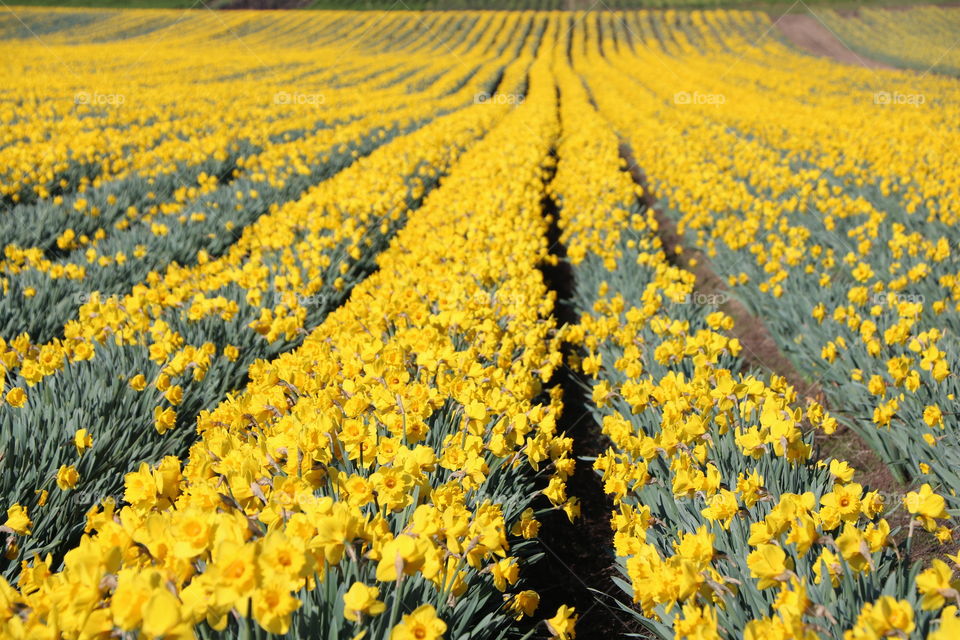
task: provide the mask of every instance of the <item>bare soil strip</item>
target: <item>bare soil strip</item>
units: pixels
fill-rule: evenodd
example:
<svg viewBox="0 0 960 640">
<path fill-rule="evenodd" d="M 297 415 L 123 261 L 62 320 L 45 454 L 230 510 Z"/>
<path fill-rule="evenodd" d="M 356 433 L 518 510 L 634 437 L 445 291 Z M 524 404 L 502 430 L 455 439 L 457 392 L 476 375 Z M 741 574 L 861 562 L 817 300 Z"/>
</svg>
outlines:
<svg viewBox="0 0 960 640">
<path fill-rule="evenodd" d="M 855 52 L 848 47 L 818 20 L 810 15 L 798 14 L 786 14 L 775 20 L 775 24 L 783 35 L 791 42 L 798 47 L 817 56 L 826 57 L 845 64 L 874 69 L 895 69 L 896 67 L 869 58 Z"/>
<path fill-rule="evenodd" d="M 589 399 L 576 372 L 564 364 L 554 374 L 547 387 L 562 387 L 564 407 L 558 421 L 559 429 L 573 439 L 573 454 L 577 461 L 575 472 L 567 481 L 567 493 L 580 499 L 581 517 L 571 524 L 562 510 L 554 510 L 543 516 L 539 537 L 545 556 L 531 568 L 529 587 L 539 592 L 541 601 L 537 616 L 550 617 L 562 603 L 573 606 L 580 617 L 577 626 L 577 640 L 608 640 L 642 633 L 642 628 L 617 606 L 616 601 L 624 598 L 612 579 L 617 573 L 612 552 L 613 536 L 610 521 L 613 505 L 590 461 L 604 450 L 603 437 L 588 405 Z M 560 241 L 557 204 L 545 195 L 540 206 L 549 222 L 547 237 L 550 253 L 558 259 L 555 265 L 545 264 L 540 267 L 548 288 L 557 294 L 556 317 L 559 325 L 579 323 L 579 316 L 571 301 L 575 285 L 573 271 L 566 257 L 566 249 Z M 564 345 L 564 361 L 570 354 L 571 345 Z"/>
</svg>

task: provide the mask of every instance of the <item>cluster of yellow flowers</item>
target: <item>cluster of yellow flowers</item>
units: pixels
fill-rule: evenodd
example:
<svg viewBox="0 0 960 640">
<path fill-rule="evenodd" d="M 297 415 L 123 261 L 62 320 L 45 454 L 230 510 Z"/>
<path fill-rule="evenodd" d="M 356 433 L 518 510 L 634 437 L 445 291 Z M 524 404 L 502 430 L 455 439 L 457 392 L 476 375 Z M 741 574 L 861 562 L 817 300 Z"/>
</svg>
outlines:
<svg viewBox="0 0 960 640">
<path fill-rule="evenodd" d="M 96 31 L 76 27 L 37 39 L 4 40 L 0 54 L 10 67 L 12 85 L 6 90 L 31 104 L 31 117 L 23 118 L 23 110 L 5 106 L 0 118 L 5 124 L 0 155 L 6 173 L 0 181 L 0 192 L 13 202 L 39 198 L 53 200 L 59 192 L 82 195 L 85 191 L 131 175 L 149 178 L 224 159 L 240 142 L 251 148 L 269 148 L 278 157 L 293 137 L 320 135 L 315 148 L 331 133 L 324 128 L 391 106 L 398 101 L 415 102 L 414 90 L 459 69 L 408 47 L 403 60 L 388 60 L 364 46 L 344 61 L 342 46 L 328 46 L 336 40 L 313 41 L 309 47 L 279 37 L 262 20 L 258 26 L 267 38 L 211 46 L 220 34 L 242 28 L 235 16 L 144 12 L 108 13 L 91 17 L 103 19 Z M 341 15 L 315 14 L 313 29 L 328 29 L 342 21 Z M 97 216 L 99 207 L 82 197 L 74 199 L 75 211 Z M 485 45 L 502 47 L 509 43 L 504 34 L 487 32 Z M 21 20 L 53 20 L 49 12 L 24 10 Z M 150 203 L 159 213 L 178 208 L 176 198 L 167 203 Z M 70 61 L 109 59 L 110 64 L 85 67 Z M 464 64 L 487 54 L 462 50 Z M 197 55 L 208 62 L 200 68 L 196 64 Z M 251 22 L 252 13 L 239 22 Z M 138 28 L 136 21 L 149 23 Z"/>
<path fill-rule="evenodd" d="M 960 452 L 954 444 L 958 426 L 946 409 L 959 390 L 953 370 L 960 347 L 954 332 L 959 326 L 957 277 L 951 237 L 960 198 L 960 176 L 956 169 L 958 131 L 949 106 L 960 97 L 954 79 L 852 69 L 797 55 L 773 41 L 744 52 L 744 37 L 727 28 L 723 44 L 735 54 L 717 48 L 711 57 L 686 50 L 671 64 L 653 47 L 606 58 L 587 50 L 594 68 L 585 76 L 600 110 L 630 142 L 655 191 L 689 243 L 705 251 L 714 269 L 753 312 L 763 316 L 781 346 L 803 373 L 822 383 L 831 402 L 851 416 L 850 423 L 902 477 L 924 476 L 947 490 L 952 503 Z M 674 72 L 641 76 L 633 70 L 665 64 Z M 943 133 L 927 142 L 932 129 Z"/>
<path fill-rule="evenodd" d="M 738 358 L 740 343 L 722 332 L 732 328 L 732 319 L 697 299 L 694 275 L 670 264 L 660 245 L 649 209 L 641 212 L 617 151 L 617 135 L 602 115 L 617 123 L 630 123 L 623 86 L 603 83 L 605 61 L 590 52 L 573 58 L 603 114 L 596 112 L 574 80 L 560 86 L 563 123 L 576 123 L 576 132 L 563 137 L 553 189 L 565 204 L 559 220 L 571 247 L 582 317 L 580 325 L 567 328 L 564 337 L 582 346 L 581 372 L 594 379 L 590 393 L 611 446 L 593 465 L 602 474 L 605 491 L 614 498 L 614 547 L 635 602 L 660 636 L 681 638 L 762 637 L 817 637 L 876 638 L 933 628 L 932 637 L 944 637 L 960 623 L 955 608 L 941 609 L 955 600 L 959 556 L 948 564 L 937 559 L 913 584 L 897 551 L 883 495 L 854 481 L 854 468 L 841 459 L 818 460 L 811 444 L 810 431 L 834 432 L 838 421 L 814 401 L 802 409 L 792 388 L 775 375 L 767 383 L 743 370 Z M 946 501 L 926 484 L 904 496 L 902 506 L 916 524 L 949 541 Z M 588 82 L 594 72 L 602 81 Z M 593 200 L 580 194 L 602 194 Z"/>
<path fill-rule="evenodd" d="M 392 149 L 382 160 L 449 163 L 459 147 L 503 117 L 489 135 L 463 155 L 377 261 L 380 269 L 354 289 L 349 301 L 309 334 L 298 349 L 251 367 L 248 388 L 198 419 L 200 438 L 184 461 L 171 456 L 125 476 L 124 508 L 109 501 L 89 511 L 86 534 L 56 572 L 49 557 L 26 563 L 15 591 L 3 584 L 8 613 L 3 619 L 5 637 L 33 637 L 45 630 L 69 637 L 97 637 L 136 629 L 151 637 L 191 637 L 197 623 L 223 630 L 233 613 L 277 634 L 335 612 L 346 622 L 398 638 L 436 638 L 448 630 L 458 633 L 496 610 L 527 616 L 537 608 L 536 592 L 511 588 L 519 582 L 523 547 L 510 542 L 535 536 L 539 526 L 529 506 L 535 470 L 549 472 L 543 495 L 573 518 L 578 504 L 566 495 L 565 480 L 572 473 L 571 442 L 556 431 L 561 397 L 543 386 L 561 360 L 552 312 L 554 303 L 536 266 L 549 257 L 539 203 L 550 149 L 558 132 L 554 85 L 543 61 L 533 66 L 525 102 L 520 108 L 482 104 L 450 117 L 411 138 L 410 152 Z M 317 200 L 308 196 L 313 216 L 290 213 L 271 222 L 291 230 L 280 239 L 252 226 L 258 247 L 288 247 L 297 229 L 319 229 Z M 410 174 L 393 166 L 373 165 L 374 154 L 348 175 L 394 180 Z M 571 637 L 573 612 L 564 608 L 548 623 L 558 636 Z M 7 526 L 25 532 L 30 526 L 28 513 L 9 512 Z M 505 78 L 514 82 L 525 73 L 532 58 L 522 56 Z M 370 215 L 368 204 L 340 220 L 359 224 Z M 319 186 L 332 197 L 347 193 L 344 187 Z M 511 591 L 505 600 L 490 597 L 491 590 Z M 297 258 L 310 258 L 307 242 Z"/>
<path fill-rule="evenodd" d="M 10 63 L 19 106 L 0 106 L 0 231 L 10 236 L 0 263 L 0 483 L 6 537 L 0 583 L 0 635 L 10 638 L 307 634 L 401 640 L 497 636 L 534 615 L 560 640 L 574 638 L 577 613 L 568 606 L 544 614 L 528 578 L 543 508 L 577 519 L 581 504 L 566 488 L 576 465 L 571 437 L 560 431 L 564 389 L 547 382 L 567 364 L 584 376 L 587 400 L 607 444 L 592 464 L 613 504 L 611 558 L 642 622 L 663 638 L 951 638 L 960 628 L 960 554 L 912 570 L 907 558 L 915 529 L 949 542 L 960 477 L 960 427 L 953 412 L 960 325 L 960 275 L 952 248 L 960 195 L 960 131 L 950 109 L 960 96 L 954 79 L 848 69 L 800 55 L 765 36 L 769 21 L 755 12 L 406 13 L 169 13 L 24 9 L 19 25 L 0 21 L 0 58 Z M 664 249 L 650 194 L 750 309 L 759 313 L 800 370 L 824 384 L 826 403 L 801 398 L 783 378 L 748 369 L 729 316 Z M 814 441 L 840 425 L 836 413 L 912 484 L 896 502 L 910 516 L 905 537 L 888 517 L 888 496 L 862 482 L 851 462 L 819 453 Z M 555 222 L 572 272 L 579 323 L 557 326 L 557 299 L 540 270 L 559 261 L 546 240 Z M 936 32 L 939 10 L 925 10 L 903 33 Z M 869 12 L 851 34 L 882 27 L 887 14 Z M 43 45 L 26 39 L 21 28 L 47 21 Z M 558 206 L 558 221 L 543 212 L 546 197 Z"/>
<path fill-rule="evenodd" d="M 31 433 L 38 443 L 71 437 L 70 423 L 47 419 L 54 406 L 68 416 L 92 404 L 85 393 L 51 398 L 51 394 L 83 375 L 93 376 L 87 366 L 116 377 L 114 411 L 98 414 L 83 425 L 100 445 L 79 459 L 66 445 L 36 461 L 24 455 L 18 463 L 25 473 L 3 479 L 8 508 L 27 508 L 34 521 L 33 536 L 8 545 L 7 557 L 28 559 L 34 552 L 55 551 L 65 526 L 76 528 L 90 503 L 120 490 L 119 470 L 136 468 L 139 461 L 183 452 L 192 435 L 190 429 L 174 429 L 177 424 L 188 426 L 200 410 L 211 408 L 240 383 L 248 366 L 259 358 L 296 345 L 372 267 L 374 257 L 466 147 L 483 135 L 510 107 L 506 105 L 475 104 L 446 116 L 409 135 L 397 138 L 328 181 L 320 183 L 298 200 L 256 220 L 220 259 L 209 259 L 201 253 L 196 267 L 169 266 L 164 277 L 154 276 L 122 298 L 95 296 L 80 308 L 80 319 L 67 324 L 64 340 L 35 347 L 24 336 L 5 344 L 0 338 L 7 376 L 21 382 L 6 391 L 7 415 L 18 431 Z M 76 489 L 89 498 L 85 504 L 54 489 L 55 476 L 62 467 L 80 475 L 69 486 L 57 481 L 58 489 Z M 507 70 L 502 81 L 518 87 L 531 61 L 521 58 Z M 450 96 L 451 104 L 463 104 L 463 94 Z"/>
<path fill-rule="evenodd" d="M 242 60 L 234 66 L 239 77 L 216 82 L 215 101 L 205 83 L 205 93 L 185 93 L 177 103 L 194 136 L 159 125 L 163 139 L 145 151 L 157 160 L 129 166 L 124 173 L 111 172 L 109 159 L 92 151 L 99 175 L 76 186 L 62 185 L 66 193 L 15 207 L 0 222 L 0 233 L 6 241 L 0 265 L 0 335 L 10 340 L 23 330 L 40 343 L 59 335 L 65 322 L 77 316 L 77 308 L 97 290 L 106 295 L 122 295 L 152 271 L 162 271 L 170 262 L 192 265 L 203 252 L 222 253 L 243 228 L 265 212 L 274 212 L 296 200 L 304 190 L 397 135 L 474 101 L 502 72 L 508 56 L 473 54 L 453 67 L 415 56 L 399 69 L 383 56 L 368 56 L 358 70 L 345 73 L 341 69 L 308 75 L 309 81 L 289 72 L 248 81 Z M 154 121 L 169 110 L 151 91 L 170 90 L 164 73 L 145 74 L 145 88 L 131 87 L 126 95 L 143 101 L 125 110 L 137 112 L 137 120 Z M 202 122 L 220 122 L 212 113 L 202 110 L 195 117 L 193 104 L 199 101 L 206 110 L 229 103 L 230 113 L 249 118 L 210 133 L 216 144 L 199 143 Z M 112 74 L 89 76 L 104 85 L 130 75 L 130 52 L 127 46 L 109 45 L 125 63 Z M 38 144 L 49 144 L 49 138 L 70 140 L 41 131 L 4 148 L 27 150 L 35 136 Z M 53 81 L 44 83 L 44 100 L 60 104 L 67 89 Z M 158 53 L 171 55 L 157 65 L 177 64 L 181 43 L 175 41 Z M 85 112 L 75 117 L 110 130 L 107 117 Z M 30 151 L 45 158 L 70 158 L 65 150 L 46 148 Z M 47 61 L 52 73 L 64 73 L 62 61 Z M 195 154 L 188 159 L 171 156 L 186 149 Z M 11 188 L 27 188 L 22 180 L 10 179 Z M 24 118 L 11 111 L 10 118 L 20 121 Z M 335 55 L 321 52 L 321 61 Z"/>
<path fill-rule="evenodd" d="M 46 344 L 31 344 L 26 334 L 3 346 L 8 373 L 16 370 L 25 382 L 32 386 L 72 362 L 93 358 L 97 343 L 142 344 L 150 348 L 152 360 L 164 363 L 177 349 L 184 338 L 158 325 L 167 310 L 181 308 L 192 322 L 213 315 L 229 321 L 236 312 L 237 304 L 221 296 L 209 296 L 232 284 L 240 287 L 247 301 L 263 310 L 254 328 L 271 342 L 282 336 L 291 337 L 301 326 L 311 296 L 327 284 L 318 276 L 336 261 L 343 277 L 376 240 L 372 235 L 386 236 L 393 223 L 405 217 L 405 211 L 422 197 L 427 183 L 444 171 L 452 156 L 476 135 L 474 110 L 441 121 L 441 125 L 389 144 L 331 179 L 314 186 L 300 198 L 274 209 L 246 228 L 221 258 L 213 259 L 201 248 L 195 267 L 168 266 L 163 277 L 154 275 L 142 284 L 132 283 L 132 294 L 104 299 L 95 292 L 89 301 L 79 306 L 79 317 L 65 324 L 63 337 Z M 369 129 L 371 119 L 389 123 L 389 119 L 415 120 L 427 110 L 451 109 L 477 88 L 469 86 L 435 104 L 411 108 L 407 114 L 372 117 L 336 130 L 342 143 Z M 283 256 L 296 251 L 298 262 Z M 425 150 L 419 154 L 407 154 L 406 149 Z M 490 120 L 493 110 L 480 110 Z M 333 283 L 338 289 L 344 287 L 341 280 Z M 367 193 L 380 196 L 371 202 Z M 307 248 L 316 256 L 307 259 Z M 438 131 L 451 137 L 438 138 Z M 267 291 L 276 295 L 270 300 Z"/>
</svg>

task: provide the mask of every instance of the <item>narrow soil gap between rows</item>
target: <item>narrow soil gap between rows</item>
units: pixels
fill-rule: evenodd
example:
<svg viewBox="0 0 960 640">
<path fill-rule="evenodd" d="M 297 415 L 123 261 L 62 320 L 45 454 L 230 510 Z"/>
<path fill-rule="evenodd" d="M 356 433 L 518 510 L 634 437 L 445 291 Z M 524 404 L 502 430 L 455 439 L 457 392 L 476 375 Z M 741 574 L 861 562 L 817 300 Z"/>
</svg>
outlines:
<svg viewBox="0 0 960 640">
<path fill-rule="evenodd" d="M 604 492 L 601 479 L 592 467 L 592 461 L 603 449 L 600 429 L 590 411 L 584 385 L 573 370 L 564 365 L 556 370 L 546 387 L 563 389 L 563 410 L 558 422 L 559 431 L 573 439 L 573 455 L 577 462 L 575 473 L 567 481 L 567 494 L 580 500 L 581 516 L 572 524 L 562 510 L 552 510 L 543 516 L 539 539 L 545 556 L 531 568 L 529 586 L 541 595 L 540 616 L 549 617 L 563 604 L 575 607 L 578 616 L 577 639 L 584 640 L 619 637 L 639 631 L 634 623 L 625 621 L 626 615 L 618 609 L 613 596 L 623 599 L 611 578 L 615 572 L 613 554 L 613 533 L 609 523 L 613 505 Z M 557 260 L 555 264 L 544 263 L 539 266 L 549 291 L 556 293 L 554 313 L 558 326 L 578 323 L 579 315 L 572 301 L 575 284 L 573 270 L 566 258 L 566 247 L 560 242 L 559 209 L 554 199 L 545 194 L 541 201 L 542 214 L 548 223 L 546 234 L 549 254 Z M 566 343 L 563 347 L 564 363 L 574 350 Z M 547 185 L 552 178 L 552 170 L 545 180 Z"/>
<path fill-rule="evenodd" d="M 741 355 L 746 363 L 746 370 L 752 369 L 783 377 L 796 391 L 799 405 L 804 409 L 808 401 L 818 401 L 826 410 L 830 407 L 823 389 L 803 376 L 779 347 L 763 320 L 753 314 L 739 301 L 730 295 L 726 282 L 715 272 L 707 255 L 698 249 L 685 245 L 675 223 L 659 208 L 656 196 L 650 189 L 646 175 L 636 161 L 631 147 L 627 141 L 621 139 L 620 152 L 634 181 L 644 189 L 643 202 L 654 211 L 658 235 L 669 263 L 694 273 L 696 277 L 695 292 L 720 302 L 716 307 L 734 319 L 734 327 L 729 334 L 737 338 L 743 347 Z M 857 471 L 855 480 L 898 500 L 910 487 L 898 481 L 869 444 L 865 441 L 838 415 L 840 427 L 831 435 L 817 432 L 815 442 L 821 458 L 832 457 L 849 462 Z M 923 531 L 915 531 L 911 556 L 914 560 L 937 555 L 937 542 Z M 892 526 L 901 526 L 906 533 L 909 516 L 902 508 L 887 516 Z M 898 505 L 888 498 L 887 511 L 893 511 Z"/>
</svg>

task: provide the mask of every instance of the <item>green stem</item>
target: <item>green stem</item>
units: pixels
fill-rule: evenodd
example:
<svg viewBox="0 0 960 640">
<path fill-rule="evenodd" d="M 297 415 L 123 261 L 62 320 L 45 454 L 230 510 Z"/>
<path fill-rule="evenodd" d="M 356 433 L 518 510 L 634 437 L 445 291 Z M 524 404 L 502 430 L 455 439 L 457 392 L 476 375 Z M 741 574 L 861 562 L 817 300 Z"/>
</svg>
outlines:
<svg viewBox="0 0 960 640">
<path fill-rule="evenodd" d="M 400 612 L 400 602 L 402 599 L 402 595 L 405 581 L 405 576 L 402 574 L 398 576 L 397 587 L 395 591 L 394 598 L 391 607 L 389 630 L 392 630 L 396 625 L 398 621 L 398 616 Z"/>
<path fill-rule="evenodd" d="M 241 617 L 242 623 L 240 626 L 240 636 L 241 640 L 250 640 L 251 635 L 250 628 L 250 617 L 252 613 L 252 601 L 248 599 L 246 617 Z"/>
</svg>

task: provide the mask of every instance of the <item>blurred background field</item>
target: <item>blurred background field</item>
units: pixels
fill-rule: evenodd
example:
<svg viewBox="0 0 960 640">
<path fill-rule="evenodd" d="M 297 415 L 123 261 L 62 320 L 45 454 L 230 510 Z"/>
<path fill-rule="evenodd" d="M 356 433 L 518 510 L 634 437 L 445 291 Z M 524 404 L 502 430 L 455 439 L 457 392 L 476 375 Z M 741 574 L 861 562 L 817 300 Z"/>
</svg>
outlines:
<svg viewBox="0 0 960 640">
<path fill-rule="evenodd" d="M 860 2 L 844 0 L 704 0 L 23 0 L 9 6 L 91 7 L 108 8 L 228 9 L 316 9 L 339 10 L 597 10 L 676 8 L 729 8 L 770 9 L 781 12 L 805 12 L 807 6 L 828 7 L 850 12 L 860 8 L 877 7 L 897 8 L 931 4 L 912 0 L 865 0 Z M 960 2 L 936 3 L 936 6 L 959 6 Z"/>
</svg>

